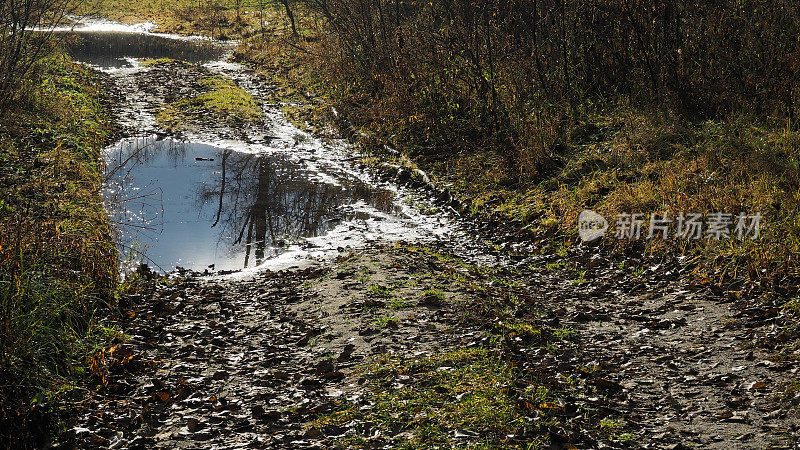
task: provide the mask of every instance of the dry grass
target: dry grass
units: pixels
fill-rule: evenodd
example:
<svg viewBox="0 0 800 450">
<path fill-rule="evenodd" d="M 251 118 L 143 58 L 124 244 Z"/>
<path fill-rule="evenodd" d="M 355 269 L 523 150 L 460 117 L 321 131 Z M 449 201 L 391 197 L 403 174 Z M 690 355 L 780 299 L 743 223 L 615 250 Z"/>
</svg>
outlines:
<svg viewBox="0 0 800 450">
<path fill-rule="evenodd" d="M 649 243 L 648 251 L 671 251 L 697 258 L 703 263 L 696 274 L 710 283 L 734 278 L 771 279 L 790 288 L 800 275 L 796 255 L 800 247 L 800 218 L 797 214 L 800 155 L 797 151 L 800 135 L 783 124 L 744 115 L 697 123 L 661 111 L 641 110 L 623 104 L 593 107 L 567 115 L 557 106 L 509 112 L 517 130 L 526 130 L 518 138 L 521 150 L 510 162 L 508 154 L 480 140 L 471 142 L 469 131 L 429 148 L 417 145 L 429 139 L 419 135 L 419 126 L 427 120 L 412 111 L 401 115 L 408 91 L 385 89 L 379 98 L 363 97 L 364 91 L 353 87 L 359 80 L 342 78 L 344 71 L 314 16 L 306 14 L 300 40 L 290 40 L 287 29 L 279 27 L 246 42 L 236 51 L 237 58 L 250 63 L 279 86 L 279 97 L 290 100 L 306 90 L 315 94 L 312 107 L 293 111 L 299 118 L 314 121 L 325 115 L 323 105 L 334 105 L 363 130 L 371 132 L 379 145 L 384 142 L 398 145 L 419 166 L 429 171 L 439 183 L 451 185 L 474 213 L 498 214 L 552 237 L 555 231 L 562 241 L 576 241 L 576 218 L 583 209 L 594 209 L 608 218 L 623 212 L 661 213 L 696 212 L 760 213 L 763 217 L 761 238 L 757 241 L 685 242 Z"/>
<path fill-rule="evenodd" d="M 735 240 L 688 242 L 673 239 L 667 243 L 649 242 L 648 251 L 676 251 L 683 254 L 699 256 L 704 263 L 697 275 L 711 283 L 733 278 L 759 279 L 768 278 L 790 287 L 800 274 L 795 256 L 800 248 L 800 193 L 797 145 L 800 134 L 785 127 L 764 124 L 749 116 L 701 123 L 687 123 L 673 117 L 662 117 L 620 107 L 610 113 L 588 117 L 586 123 L 575 127 L 576 132 L 588 124 L 599 132 L 594 138 L 573 138 L 554 162 L 555 169 L 549 174 L 506 186 L 500 158 L 488 153 L 476 153 L 440 161 L 430 167 L 440 182 L 451 183 L 471 204 L 474 212 L 494 213 L 545 232 L 555 228 L 565 240 L 576 240 L 578 213 L 591 208 L 610 220 L 620 213 L 667 213 L 673 218 L 680 212 L 701 212 L 760 213 L 762 229 L 759 241 Z"/>
<path fill-rule="evenodd" d="M 279 8 L 271 8 L 264 11 L 265 27 L 263 31 L 259 28 L 255 29 L 256 34 L 250 38 L 242 41 L 233 54 L 234 59 L 253 67 L 261 77 L 275 85 L 274 95 L 269 100 L 283 105 L 283 109 L 288 118 L 301 127 L 310 126 L 320 132 L 324 127 L 322 119 L 327 118 L 331 95 L 330 91 L 331 85 L 325 77 L 325 71 L 319 66 L 325 63 L 319 56 L 322 50 L 320 37 L 322 23 L 319 22 L 308 12 L 297 4 L 297 27 L 299 36 L 293 36 L 283 13 Z"/>
<path fill-rule="evenodd" d="M 238 10 L 235 0 L 198 1 L 194 0 L 94 0 L 85 3 L 81 13 L 88 16 L 100 16 L 125 23 L 136 23 L 150 21 L 157 23 L 157 31 L 185 35 L 202 35 L 224 40 L 245 38 L 251 36 L 256 28 L 260 26 L 259 4 L 258 0 L 242 0 Z M 265 8 L 272 9 L 272 2 L 264 0 Z"/>
<path fill-rule="evenodd" d="M 9 112 L 0 125 L 4 150 L 1 155 L 0 212 L 0 378 L 7 380 L 0 389 L 0 446 L 29 442 L 35 423 L 22 426 L 28 418 L 31 404 L 44 401 L 68 388 L 74 376 L 84 370 L 85 359 L 107 335 L 107 330 L 99 324 L 98 313 L 107 309 L 117 282 L 117 255 L 111 237 L 111 230 L 100 197 L 102 182 L 99 153 L 112 132 L 99 101 L 100 88 L 89 72 L 57 55 L 42 62 L 40 81 L 32 86 L 30 102 Z"/>
</svg>

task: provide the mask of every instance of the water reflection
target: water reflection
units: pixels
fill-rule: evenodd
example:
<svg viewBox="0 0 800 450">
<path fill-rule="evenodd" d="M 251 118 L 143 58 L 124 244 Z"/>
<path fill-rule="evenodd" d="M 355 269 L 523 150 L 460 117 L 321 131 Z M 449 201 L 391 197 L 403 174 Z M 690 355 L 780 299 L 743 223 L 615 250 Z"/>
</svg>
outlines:
<svg viewBox="0 0 800 450">
<path fill-rule="evenodd" d="M 219 60 L 224 52 L 224 48 L 220 45 L 211 41 L 195 39 L 178 39 L 146 33 L 81 31 L 59 31 L 54 33 L 55 38 L 62 40 L 68 53 L 77 61 L 104 68 L 120 68 L 133 66 L 130 59 L 135 58 L 168 58 L 186 61 L 192 63 L 202 63 Z"/>
<path fill-rule="evenodd" d="M 336 184 L 324 182 L 314 173 L 282 154 L 248 154 L 205 144 L 178 142 L 170 139 L 132 138 L 124 140 L 107 153 L 109 185 L 107 196 L 115 221 L 120 225 L 122 253 L 132 254 L 131 263 L 138 262 L 142 255 L 163 270 L 170 270 L 176 266 L 201 271 L 212 265 L 215 270 L 231 270 L 255 266 L 282 253 L 288 243 L 323 234 L 339 222 L 369 214 L 351 212 L 342 206 L 361 200 L 380 212 L 397 213 L 391 192 L 372 188 L 339 174 Z"/>
</svg>

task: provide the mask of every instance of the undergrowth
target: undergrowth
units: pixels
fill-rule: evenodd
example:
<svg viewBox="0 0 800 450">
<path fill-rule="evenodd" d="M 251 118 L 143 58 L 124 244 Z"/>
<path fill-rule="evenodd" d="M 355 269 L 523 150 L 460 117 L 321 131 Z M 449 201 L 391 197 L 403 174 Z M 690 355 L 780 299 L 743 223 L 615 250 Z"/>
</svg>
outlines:
<svg viewBox="0 0 800 450">
<path fill-rule="evenodd" d="M 112 292 L 117 282 L 117 256 L 100 194 L 102 184 L 100 152 L 113 132 L 101 102 L 101 86 L 93 74 L 56 52 L 41 61 L 28 87 L 29 98 L 6 111 L 0 123 L 0 172 L 0 350 L 0 445 L 31 445 L 43 436 L 39 427 L 56 425 L 42 416 L 46 410 L 42 405 L 66 395 L 76 377 L 86 370 L 86 359 L 116 331 L 103 325 L 99 317 L 111 308 Z"/>
<path fill-rule="evenodd" d="M 234 57 L 253 66 L 276 85 L 283 100 L 292 102 L 302 96 L 310 100 L 289 112 L 296 118 L 321 123 L 333 119 L 326 107 L 333 106 L 359 130 L 368 133 L 358 138 L 362 148 L 379 157 L 368 159 L 374 163 L 385 160 L 418 166 L 429 172 L 436 184 L 450 187 L 473 215 L 493 216 L 531 231 L 544 245 L 543 250 L 577 243 L 577 217 L 585 208 L 597 211 L 613 224 L 617 213 L 666 214 L 674 218 L 680 212 L 761 214 L 761 232 L 758 240 L 653 240 L 645 243 L 643 251 L 681 254 L 696 262 L 695 276 L 704 283 L 724 285 L 738 280 L 758 283 L 762 291 L 776 290 L 791 295 L 800 279 L 797 254 L 800 249 L 800 184 L 799 133 L 788 123 L 741 113 L 710 120 L 695 121 L 665 110 L 631 106 L 623 100 L 588 102 L 582 108 L 551 112 L 549 118 L 526 128 L 531 135 L 518 137 L 526 142 L 548 135 L 546 151 L 523 153 L 510 163 L 507 152 L 491 145 L 466 145 L 472 139 L 465 128 L 457 140 L 427 148 L 417 144 L 424 136 L 410 137 L 424 111 L 402 113 L 403 98 L 425 92 L 383 92 L 379 98 L 370 97 L 365 85 L 351 78 L 340 80 L 337 49 L 329 47 L 323 20 L 300 8 L 300 37 L 291 37 L 287 28 L 276 25 L 265 35 L 256 35 L 240 43 Z M 621 252 L 641 244 L 607 237 Z M 384 144 L 398 146 L 404 154 L 399 158 L 383 152 Z"/>
</svg>

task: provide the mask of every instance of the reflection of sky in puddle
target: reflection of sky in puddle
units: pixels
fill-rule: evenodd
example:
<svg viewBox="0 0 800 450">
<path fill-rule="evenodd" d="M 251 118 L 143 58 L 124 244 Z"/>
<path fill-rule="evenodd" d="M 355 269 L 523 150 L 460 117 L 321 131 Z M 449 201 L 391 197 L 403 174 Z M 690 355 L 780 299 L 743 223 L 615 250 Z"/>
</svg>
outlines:
<svg viewBox="0 0 800 450">
<path fill-rule="evenodd" d="M 287 158 L 284 153 L 248 154 L 206 144 L 177 142 L 169 139 L 157 141 L 152 138 L 132 138 L 124 140 L 108 151 L 106 159 L 110 178 L 107 196 L 117 222 L 121 224 L 123 254 L 131 254 L 137 262 L 142 251 L 151 262 L 166 270 L 179 266 L 201 271 L 213 263 L 216 270 L 229 270 L 253 267 L 283 252 L 286 245 L 325 233 L 342 221 L 369 218 L 380 220 L 381 212 L 397 213 L 393 192 L 370 188 L 361 182 L 338 173 L 335 185 L 324 182 L 324 178 Z M 366 204 L 367 208 L 350 208 L 354 204 Z"/>
</svg>

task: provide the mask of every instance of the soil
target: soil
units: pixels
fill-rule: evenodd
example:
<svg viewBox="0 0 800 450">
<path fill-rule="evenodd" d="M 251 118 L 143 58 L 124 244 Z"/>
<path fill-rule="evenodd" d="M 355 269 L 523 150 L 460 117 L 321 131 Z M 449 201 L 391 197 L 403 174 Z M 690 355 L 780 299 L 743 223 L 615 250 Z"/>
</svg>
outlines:
<svg viewBox="0 0 800 450">
<path fill-rule="evenodd" d="M 465 284 L 451 283 L 439 276 L 456 270 L 475 283 L 493 283 L 459 267 L 459 263 L 403 250 L 403 246 L 369 249 L 349 254 L 330 264 L 302 270 L 264 273 L 245 281 L 212 281 L 190 275 L 126 297 L 130 338 L 107 353 L 107 378 L 77 419 L 68 441 L 81 447 L 146 448 L 204 448 L 213 447 L 326 448 L 353 429 L 363 431 L 364 422 L 321 430 L 308 426 L 315 418 L 335 410 L 343 398 L 358 405 L 371 402 L 360 367 L 381 355 L 390 354 L 413 358 L 468 347 L 497 348 L 520 369 L 520 380 L 537 379 L 562 393 L 563 409 L 576 416 L 549 431 L 553 449 L 574 444 L 582 448 L 795 448 L 797 442 L 796 399 L 780 395 L 796 371 L 796 364 L 775 359 L 769 348 L 763 348 L 764 338 L 775 332 L 776 311 L 684 282 L 679 263 L 638 259 L 636 267 L 648 266 L 653 270 L 634 276 L 618 268 L 620 260 L 588 248 L 565 257 L 530 256 L 513 266 L 531 268 L 498 272 L 524 300 L 505 316 L 485 307 L 485 301 Z M 498 331 L 496 320 L 516 316 L 542 329 L 564 327 L 577 330 L 578 336 L 554 348 Z M 588 429 L 577 413 L 622 419 L 624 426 L 613 436 Z M 588 255 L 592 269 L 576 283 L 569 268 L 547 268 L 547 261 L 584 261 Z M 428 302 L 422 292 L 424 286 L 441 288 L 443 301 Z M 379 293 L 372 286 L 393 287 L 389 298 Z M 374 442 L 376 447 L 393 445 L 384 436 Z M 395 323 L 380 322 L 386 316 L 397 318 Z M 481 442 L 478 435 L 463 444 Z"/>
<path fill-rule="evenodd" d="M 416 300 L 390 311 L 398 316 L 397 323 L 381 324 L 379 318 L 386 313 L 386 301 L 366 294 L 364 275 L 369 274 L 369 285 L 400 283 L 413 279 L 410 270 L 397 267 L 403 258 L 386 249 L 353 254 L 330 267 L 272 273 L 268 272 L 248 280 L 230 281 L 209 281 L 191 276 L 171 282 L 162 282 L 126 298 L 128 339 L 106 352 L 104 386 L 83 406 L 66 443 L 80 447 L 111 448 L 233 448 L 244 447 L 324 448 L 328 437 L 309 433 L 307 423 L 323 413 L 333 411 L 336 399 L 356 399 L 363 394 L 357 368 L 375 356 L 387 353 L 421 356 L 456 347 L 480 345 L 486 334 L 477 326 L 459 326 L 460 315 L 452 308 Z M 413 288 L 401 288 L 395 295 L 414 295 Z"/>
<path fill-rule="evenodd" d="M 459 226 L 474 239 L 429 245 L 430 252 L 379 243 L 305 269 L 261 273 L 240 281 L 187 275 L 146 283 L 125 295 L 120 304 L 127 317 L 122 325 L 128 337 L 99 355 L 90 398 L 79 407 L 58 445 L 85 448 L 327 448 L 354 429 L 363 434 L 374 425 L 357 419 L 345 427 L 313 428 L 310 422 L 337 409 L 343 400 L 363 407 L 372 396 L 362 372 L 363 365 L 386 353 L 412 358 L 463 348 L 483 347 L 498 351 L 519 370 L 519 383 L 541 382 L 560 394 L 559 419 L 534 429 L 554 448 L 798 448 L 797 396 L 791 390 L 798 364 L 776 356 L 786 337 L 784 310 L 755 291 L 727 291 L 694 281 L 690 265 L 673 256 L 622 254 L 609 245 L 576 245 L 558 254 L 528 239 L 516 226 L 496 224 L 485 218 L 459 218 Z M 168 65 L 137 78 L 136 86 L 122 87 L 123 94 L 145 95 L 148 107 L 172 100 L 170 92 L 189 95 L 197 90 L 196 80 L 205 70 Z M 571 329 L 573 338 L 544 343 L 498 326 L 510 319 L 521 320 L 543 330 Z M 533 430 L 507 439 L 509 446 L 533 441 Z M 391 436 L 374 435 L 375 448 L 399 445 Z M 621 424 L 612 434 L 597 424 L 602 418 L 613 418 Z M 458 436 L 462 445 L 481 444 L 482 436 Z M 542 411 L 520 406 L 520 412 L 534 421 Z M 232 129 L 225 133 L 230 138 L 243 138 L 254 132 Z M 473 267 L 491 267 L 492 278 Z M 515 301 L 496 303 L 511 292 Z M 425 295 L 433 287 L 441 296 Z M 461 282 L 443 276 L 456 274 Z"/>
</svg>

